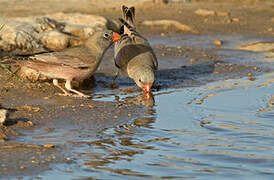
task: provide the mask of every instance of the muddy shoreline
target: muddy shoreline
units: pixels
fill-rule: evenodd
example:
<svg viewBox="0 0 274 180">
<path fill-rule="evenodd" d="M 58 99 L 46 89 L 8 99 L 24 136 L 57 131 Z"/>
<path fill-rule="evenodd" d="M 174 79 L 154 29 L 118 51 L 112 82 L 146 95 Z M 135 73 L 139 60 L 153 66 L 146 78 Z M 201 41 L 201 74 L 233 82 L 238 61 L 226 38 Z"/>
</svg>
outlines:
<svg viewBox="0 0 274 180">
<path fill-rule="evenodd" d="M 36 130 L 51 131 L 60 128 L 68 129 L 68 134 L 71 128 L 89 130 L 91 136 L 96 136 L 104 129 L 130 122 L 146 113 L 154 102 L 144 102 L 141 97 L 131 99 L 127 101 L 120 101 L 118 96 L 113 102 L 90 99 L 84 99 L 58 96 L 59 90 L 52 86 L 52 82 L 38 82 L 34 83 L 16 76 L 12 76 L 6 69 L 0 67 L 0 105 L 10 110 L 9 118 L 6 126 L 1 126 L 0 153 L 1 159 L 0 178 L 29 176 L 38 174 L 51 168 L 50 164 L 61 163 L 74 163 L 69 157 L 70 145 L 59 143 L 48 146 L 45 140 L 40 144 L 32 144 L 24 143 L 24 139 Z M 274 5 L 272 1 L 245 1 L 229 3 L 224 1 L 218 3 L 210 1 L 206 3 L 202 2 L 160 4 L 146 3 L 132 3 L 128 0 L 125 4 L 135 4 L 137 8 L 137 27 L 146 37 L 160 36 L 168 39 L 170 35 L 187 35 L 192 34 L 196 36 L 208 34 L 215 35 L 224 34 L 263 37 L 273 38 L 273 9 Z M 222 56 L 215 52 L 219 47 L 208 49 L 194 47 L 186 45 L 180 46 L 152 45 L 160 63 L 160 69 L 156 76 L 160 80 L 155 83 L 154 92 L 171 88 L 179 88 L 197 86 L 218 80 L 235 77 L 244 77 L 262 74 L 271 70 L 255 66 L 224 62 Z M 19 2 L 15 1 L 1 1 L 1 6 L 0 15 L 8 17 L 20 17 L 32 15 L 42 15 L 56 12 L 94 14 L 101 15 L 110 19 L 117 19 L 120 15 L 120 8 L 121 2 L 109 3 L 107 7 L 104 2 L 97 3 L 95 9 L 94 2 L 80 1 L 75 5 L 74 0 L 64 5 L 58 1 L 37 1 L 25 0 Z M 112 90 L 108 86 L 113 78 L 115 71 L 112 61 L 111 52 L 109 52 L 100 68 L 84 91 L 91 94 L 95 94 L 96 99 L 106 91 Z M 158 27 L 147 27 L 142 25 L 143 20 L 157 20 L 159 19 L 169 19 L 176 20 L 191 27 L 197 31 L 196 33 L 183 32 L 173 27 L 165 29 Z M 116 83 L 120 86 L 115 92 L 125 93 L 138 92 L 133 82 L 121 76 Z M 195 14 L 196 9 L 208 9 L 220 12 L 230 12 L 224 16 L 213 15 L 203 16 Z M 170 63 L 165 59 L 177 59 L 179 66 L 175 68 L 174 64 Z M 32 3 L 32 9 L 27 8 L 26 3 Z M 233 22 L 233 18 L 239 19 Z"/>
</svg>

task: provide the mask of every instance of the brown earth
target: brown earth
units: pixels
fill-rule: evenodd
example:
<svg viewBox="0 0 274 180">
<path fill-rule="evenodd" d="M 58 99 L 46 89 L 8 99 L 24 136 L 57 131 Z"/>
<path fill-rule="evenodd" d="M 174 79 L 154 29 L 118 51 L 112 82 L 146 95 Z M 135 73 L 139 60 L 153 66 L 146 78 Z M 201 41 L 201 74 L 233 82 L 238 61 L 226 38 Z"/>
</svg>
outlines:
<svg viewBox="0 0 274 180">
<path fill-rule="evenodd" d="M 69 163 L 62 151 L 63 146 L 59 145 L 52 146 L 41 144 L 26 144 L 15 140 L 18 135 L 24 136 L 26 131 L 53 126 L 71 125 L 72 126 L 80 124 L 89 125 L 95 130 L 102 129 L 116 125 L 142 113 L 144 109 L 141 104 L 120 102 L 109 102 L 95 101 L 91 99 L 83 99 L 58 96 L 59 90 L 52 86 L 51 82 L 43 82 L 33 83 L 11 74 L 7 68 L 3 58 L 0 70 L 0 102 L 1 106 L 10 110 L 10 115 L 8 120 L 2 127 L 0 124 L 0 155 L 1 159 L 0 178 L 11 176 L 18 176 L 29 175 L 49 169 L 49 164 L 54 163 L 65 162 Z M 141 25 L 144 20 L 158 20 L 165 19 L 176 20 L 194 29 L 197 34 L 240 34 L 273 37 L 274 33 L 273 31 L 274 23 L 273 19 L 274 1 L 270 0 L 260 1 L 235 1 L 224 0 L 220 1 L 194 1 L 190 3 L 176 3 L 160 4 L 149 2 L 136 2 L 126 1 L 126 4 L 132 4 L 136 5 L 137 28 L 146 36 L 153 35 L 164 35 L 178 33 L 187 33 L 170 26 L 166 30 L 161 27 L 146 27 Z M 75 12 L 102 15 L 111 19 L 117 19 L 121 14 L 120 9 L 121 1 L 68 1 L 64 4 L 62 1 L 52 0 L 47 1 L 37 0 L 24 0 L 20 1 L 12 0 L 5 0 L 0 2 L 0 15 L 10 17 L 18 17 L 34 15 L 40 15 L 58 12 Z M 246 66 L 229 65 L 218 62 L 221 58 L 211 51 L 205 51 L 200 49 L 187 47 L 175 48 L 163 46 L 155 46 L 154 48 L 158 57 L 179 57 L 191 64 L 198 64 L 204 61 L 214 62 L 215 71 L 210 72 L 217 74 L 233 73 L 237 74 L 244 70 L 251 71 L 255 68 Z M 99 71 L 95 76 L 99 80 L 96 84 L 106 89 L 115 71 L 113 67 L 110 54 L 106 59 Z M 194 14 L 197 9 L 213 10 L 216 14 L 205 16 Z M 109 78 L 108 80 L 100 79 L 101 74 Z M 216 12 L 227 12 L 223 16 Z M 91 83 L 92 85 L 88 89 L 92 89 L 95 83 Z M 193 68 L 188 70 L 193 72 Z M 31 3 L 31 10 L 29 6 Z"/>
</svg>

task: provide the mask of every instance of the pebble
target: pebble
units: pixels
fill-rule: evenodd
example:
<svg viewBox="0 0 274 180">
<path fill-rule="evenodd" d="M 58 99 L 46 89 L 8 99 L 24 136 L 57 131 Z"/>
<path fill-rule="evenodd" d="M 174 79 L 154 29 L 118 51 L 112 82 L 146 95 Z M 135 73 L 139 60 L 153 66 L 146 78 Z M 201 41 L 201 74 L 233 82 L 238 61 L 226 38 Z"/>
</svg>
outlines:
<svg viewBox="0 0 274 180">
<path fill-rule="evenodd" d="M 255 81 L 256 79 L 256 78 L 252 76 L 247 78 L 251 81 Z"/>
<path fill-rule="evenodd" d="M 256 79 L 250 71 L 248 74 L 248 79 L 251 81 L 257 80 Z"/>
<path fill-rule="evenodd" d="M 214 42 L 213 40 L 213 44 L 217 46 L 221 46 L 223 44 L 221 40 L 215 40 Z"/>
<path fill-rule="evenodd" d="M 93 104 L 89 104 L 88 106 L 91 110 L 92 108 L 93 110 L 94 106 Z"/>
<path fill-rule="evenodd" d="M 216 11 L 204 9 L 197 9 L 194 13 L 201 16 L 228 16 L 229 14 L 230 13 L 220 11 Z"/>
<path fill-rule="evenodd" d="M 239 22 L 239 18 L 232 18 L 232 21 L 235 22 Z"/>
<path fill-rule="evenodd" d="M 43 146 L 46 148 L 54 148 L 56 146 L 53 144 L 44 144 Z"/>
<path fill-rule="evenodd" d="M 0 109 L 0 124 L 4 124 L 7 118 L 7 110 L 5 109 Z"/>
<path fill-rule="evenodd" d="M 189 60 L 191 64 L 195 63 L 196 59 L 194 58 L 192 58 Z"/>
<path fill-rule="evenodd" d="M 30 126 L 34 126 L 33 122 L 29 120 L 28 119 L 27 124 L 29 124 Z"/>
</svg>

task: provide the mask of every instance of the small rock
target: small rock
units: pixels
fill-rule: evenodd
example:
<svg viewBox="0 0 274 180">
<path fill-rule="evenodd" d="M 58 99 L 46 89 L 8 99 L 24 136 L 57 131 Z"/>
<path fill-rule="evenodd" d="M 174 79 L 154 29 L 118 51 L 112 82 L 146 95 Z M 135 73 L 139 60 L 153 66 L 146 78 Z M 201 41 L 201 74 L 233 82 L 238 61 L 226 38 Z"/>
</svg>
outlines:
<svg viewBox="0 0 274 180">
<path fill-rule="evenodd" d="M 257 79 L 255 77 L 251 76 L 250 76 L 247 78 L 251 81 L 255 81 Z"/>
<path fill-rule="evenodd" d="M 195 63 L 196 59 L 194 58 L 192 58 L 188 61 L 192 64 Z"/>
<path fill-rule="evenodd" d="M 30 126 L 34 126 L 34 125 L 32 121 L 28 120 L 26 123 Z"/>
<path fill-rule="evenodd" d="M 88 106 L 91 110 L 92 108 L 93 110 L 94 106 L 93 104 L 89 104 Z"/>
<path fill-rule="evenodd" d="M 235 22 L 239 22 L 239 18 L 232 18 L 232 21 Z"/>
<path fill-rule="evenodd" d="M 41 39 L 42 44 L 47 48 L 47 49 L 56 51 L 64 49 L 68 47 L 69 43 L 69 36 L 60 32 L 56 31 L 52 31 L 44 33 L 44 35 Z"/>
<path fill-rule="evenodd" d="M 221 46 L 222 45 L 222 41 L 220 40 L 217 40 L 213 41 L 213 44 L 217 46 Z"/>
<path fill-rule="evenodd" d="M 38 107 L 34 107 L 27 105 L 25 105 L 21 108 L 27 111 L 31 111 L 36 112 L 40 111 L 40 108 Z"/>
<path fill-rule="evenodd" d="M 211 124 L 211 121 L 209 120 L 204 120 L 200 121 L 200 126 L 203 127 L 204 125 Z"/>
<path fill-rule="evenodd" d="M 220 11 L 216 11 L 203 9 L 199 9 L 194 12 L 194 13 L 201 16 L 216 16 L 214 15 L 219 16 L 228 16 L 229 14 L 230 13 Z"/>
<path fill-rule="evenodd" d="M 218 16 L 228 16 L 230 14 L 226 12 L 217 11 L 214 13 Z"/>
<path fill-rule="evenodd" d="M 195 14 L 203 16 L 207 16 L 212 15 L 212 16 L 215 15 L 215 11 L 202 9 L 199 9 L 194 12 Z"/>
<path fill-rule="evenodd" d="M 251 81 L 257 80 L 256 79 L 250 71 L 248 74 L 248 79 Z"/>
<path fill-rule="evenodd" d="M 9 112 L 5 109 L 0 109 L 0 124 L 4 124 L 7 118 L 7 113 Z"/>
<path fill-rule="evenodd" d="M 150 26 L 151 27 L 156 26 L 163 29 L 167 30 L 170 27 L 174 27 L 179 30 L 181 31 L 192 32 L 197 32 L 191 28 L 191 27 L 180 23 L 180 22 L 173 20 L 156 20 L 154 21 L 144 21 L 143 20 L 142 25 L 146 26 Z"/>
<path fill-rule="evenodd" d="M 273 28 L 268 28 L 267 31 L 272 32 L 273 30 Z"/>
<path fill-rule="evenodd" d="M 44 144 L 43 147 L 48 148 L 54 148 L 56 146 L 53 144 Z"/>
<path fill-rule="evenodd" d="M 256 42 L 258 43 L 253 43 L 251 44 L 238 47 L 238 49 L 243 50 L 245 50 L 257 52 L 264 52 L 269 51 L 273 49 L 274 49 L 274 42 Z"/>
</svg>

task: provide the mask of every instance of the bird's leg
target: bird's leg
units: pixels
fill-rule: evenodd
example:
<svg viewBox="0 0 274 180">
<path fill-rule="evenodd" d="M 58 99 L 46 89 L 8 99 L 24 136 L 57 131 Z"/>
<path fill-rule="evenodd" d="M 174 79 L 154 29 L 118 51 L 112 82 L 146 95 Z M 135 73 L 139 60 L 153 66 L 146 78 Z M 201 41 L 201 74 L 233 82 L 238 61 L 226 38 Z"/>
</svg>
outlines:
<svg viewBox="0 0 274 180">
<path fill-rule="evenodd" d="M 77 94 L 78 96 L 83 97 L 91 97 L 89 96 L 84 94 L 72 88 L 71 83 L 71 81 L 70 80 L 66 80 L 65 86 L 67 90 L 68 90 Z"/>
<path fill-rule="evenodd" d="M 115 81 L 117 78 L 119 74 L 119 70 L 117 70 L 117 71 L 114 78 L 113 79 L 111 84 L 111 88 L 115 88 L 116 86 L 115 85 Z"/>
<path fill-rule="evenodd" d="M 57 79 L 53 79 L 53 84 L 64 92 L 64 94 L 60 94 L 60 95 L 67 96 L 71 96 L 72 94 L 67 91 L 58 84 L 58 80 Z"/>
</svg>

